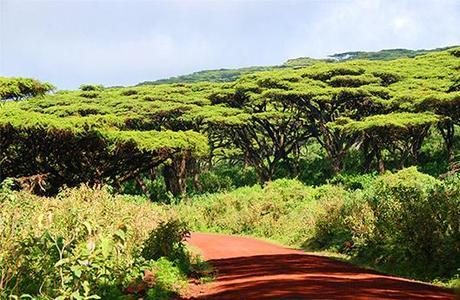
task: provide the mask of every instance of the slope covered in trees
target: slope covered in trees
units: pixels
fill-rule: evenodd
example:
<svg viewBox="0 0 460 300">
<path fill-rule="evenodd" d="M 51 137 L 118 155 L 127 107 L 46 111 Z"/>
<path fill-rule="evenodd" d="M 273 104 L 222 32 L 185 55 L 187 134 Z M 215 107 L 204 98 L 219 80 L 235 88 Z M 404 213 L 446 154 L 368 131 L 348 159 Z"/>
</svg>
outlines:
<svg viewBox="0 0 460 300">
<path fill-rule="evenodd" d="M 151 81 L 143 81 L 137 85 L 151 85 L 175 83 L 186 83 L 203 82 L 207 81 L 212 82 L 230 82 L 235 81 L 242 76 L 250 73 L 280 69 L 288 67 L 300 67 L 309 66 L 316 63 L 323 62 L 331 62 L 363 59 L 374 60 L 392 60 L 402 58 L 411 58 L 428 53 L 456 48 L 454 46 L 427 50 L 423 49 L 419 50 L 399 49 L 394 49 L 382 50 L 375 52 L 358 51 L 339 53 L 331 55 L 327 58 L 323 59 L 319 59 L 308 57 L 301 57 L 289 59 L 281 65 L 269 66 L 257 66 L 233 69 L 227 69 L 205 70 L 196 72 L 189 74 Z"/>
<path fill-rule="evenodd" d="M 228 69 L 206 70 L 195 72 L 185 75 L 180 75 L 175 77 L 171 77 L 166 79 L 161 79 L 153 81 L 147 81 L 139 83 L 138 85 L 155 85 L 160 84 L 181 83 L 208 82 L 229 82 L 234 81 L 241 77 L 242 75 L 254 72 L 261 71 L 269 70 L 277 68 L 276 66 L 271 67 L 269 66 L 255 66 L 251 67 L 232 69 Z"/>
<path fill-rule="evenodd" d="M 417 164 L 421 149 L 427 137 L 441 136 L 445 145 L 445 161 L 453 160 L 455 129 L 459 124 L 460 94 L 458 87 L 460 68 L 460 48 L 454 48 L 419 56 L 388 61 L 353 60 L 333 63 L 322 62 L 299 68 L 286 68 L 247 74 L 235 82 L 219 83 L 166 84 L 125 88 L 104 88 L 100 86 L 84 85 L 77 91 L 64 91 L 19 102 L 7 102 L 0 109 L 0 181 L 11 176 L 24 183 L 39 178 L 43 183 L 36 188 L 46 193 L 56 191 L 63 185 L 74 186 L 82 182 L 96 184 L 107 183 L 120 188 L 126 181 L 135 181 L 144 192 L 149 193 L 142 179 L 162 176 L 169 191 L 177 195 L 185 192 L 188 177 L 197 190 L 201 189 L 199 179 L 200 172 L 211 168 L 217 163 L 224 162 L 253 167 L 261 183 L 281 176 L 296 177 L 302 170 L 301 162 L 312 145 L 317 145 L 325 155 L 328 166 L 333 174 L 342 172 L 350 155 L 357 157 L 354 166 L 366 171 L 392 169 Z"/>
<path fill-rule="evenodd" d="M 339 53 L 330 56 L 331 58 L 336 59 L 341 61 L 346 60 L 360 59 L 379 60 L 389 60 L 401 58 L 411 58 L 428 53 L 433 52 L 447 50 L 456 46 L 452 47 L 447 47 L 432 49 L 427 50 L 427 49 L 414 50 L 406 49 L 387 49 L 374 52 L 359 51 Z"/>
</svg>

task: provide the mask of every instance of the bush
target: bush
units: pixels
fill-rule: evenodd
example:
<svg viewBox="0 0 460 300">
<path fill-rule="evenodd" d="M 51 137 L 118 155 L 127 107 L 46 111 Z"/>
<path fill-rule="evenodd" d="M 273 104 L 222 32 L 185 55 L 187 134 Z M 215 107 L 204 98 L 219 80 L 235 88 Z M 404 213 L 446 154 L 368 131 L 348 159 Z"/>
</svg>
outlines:
<svg viewBox="0 0 460 300">
<path fill-rule="evenodd" d="M 164 257 L 160 257 L 153 266 L 154 274 L 156 274 L 155 279 L 155 285 L 147 291 L 147 299 L 158 300 L 166 299 L 171 299 L 172 294 L 176 294 L 185 288 L 187 283 L 186 278 L 182 272 L 170 261 Z"/>
<path fill-rule="evenodd" d="M 156 260 L 162 257 L 166 257 L 173 261 L 177 259 L 185 256 L 185 246 L 184 242 L 186 238 L 190 236 L 190 232 L 185 222 L 175 219 L 170 220 L 161 222 L 158 227 L 153 230 L 144 244 L 142 255 L 145 259 Z"/>
<path fill-rule="evenodd" d="M 257 186 L 240 188 L 233 191 L 217 194 L 196 196 L 188 201 L 182 202 L 175 207 L 183 219 L 187 221 L 194 230 L 224 232 L 238 234 L 247 234 L 279 240 L 289 244 L 298 244 L 302 239 L 314 227 L 312 223 L 315 206 L 313 202 L 314 189 L 306 186 L 296 180 L 281 179 L 268 183 L 264 188 Z"/>
<path fill-rule="evenodd" d="M 203 172 L 199 175 L 199 180 L 201 188 L 198 192 L 192 188 L 189 189 L 190 194 L 209 193 L 213 193 L 227 191 L 244 186 L 252 186 L 257 184 L 258 180 L 257 176 L 253 168 L 244 168 L 241 166 L 231 166 L 224 164 L 216 165 L 210 170 Z M 190 184 L 187 186 L 191 187 L 194 185 Z"/>
<path fill-rule="evenodd" d="M 331 208 L 326 207 L 326 214 L 320 217 L 317 223 L 317 235 L 313 238 L 322 248 L 334 248 L 344 252 L 349 252 L 364 260 L 402 274 L 431 279 L 436 277 L 447 278 L 453 275 L 460 264 L 460 181 L 457 177 L 442 182 L 428 175 L 418 172 L 415 167 L 405 169 L 393 174 L 388 173 L 378 178 L 375 182 L 361 190 L 355 191 L 341 203 L 338 201 L 332 202 L 336 205 Z"/>
<path fill-rule="evenodd" d="M 306 242 L 303 247 L 321 248 L 333 248 L 336 250 L 340 250 L 345 242 L 351 240 L 351 236 L 344 226 L 342 211 L 346 199 L 349 195 L 346 191 L 339 187 L 330 185 L 326 185 L 318 188 L 316 194 L 316 198 L 320 208 L 319 213 L 315 216 L 316 220 L 315 225 L 315 234 L 310 237 L 306 237 Z"/>
<path fill-rule="evenodd" d="M 161 283 L 161 277 L 181 272 L 176 266 L 174 270 L 160 267 L 167 263 L 143 258 L 140 254 L 144 242 L 164 218 L 162 212 L 147 203 L 137 203 L 128 197 L 113 196 L 106 190 L 93 190 L 86 187 L 61 192 L 56 198 L 43 198 L 24 193 L 11 192 L 6 184 L 0 193 L 0 267 L 1 271 L 0 284 L 0 299 L 10 296 L 27 294 L 45 299 L 58 298 L 91 299 L 108 298 L 112 299 L 120 296 L 136 282 L 141 283 L 145 286 L 144 278 L 145 272 L 151 270 Z M 168 290 L 170 284 L 162 284 Z"/>
<path fill-rule="evenodd" d="M 441 183 L 432 177 L 418 172 L 415 167 L 406 169 L 394 174 L 388 174 L 380 178 L 368 192 L 368 201 L 374 212 L 376 220 L 376 233 L 379 237 L 379 241 L 373 241 L 374 253 L 380 253 L 377 259 L 392 263 L 404 263 L 408 260 L 422 260 L 426 262 L 432 258 L 433 251 L 440 241 L 434 235 L 437 229 L 437 222 L 432 218 L 437 214 L 432 205 L 436 205 L 431 198 L 433 190 Z"/>
<path fill-rule="evenodd" d="M 193 229 L 252 235 L 275 240 L 289 245 L 311 249 L 326 249 L 346 253 L 363 263 L 373 265 L 392 272 L 421 279 L 450 278 L 455 275 L 460 265 L 460 177 L 454 177 L 441 181 L 418 171 L 414 167 L 376 177 L 372 175 L 340 175 L 329 181 L 341 185 L 325 185 L 315 188 L 309 187 L 296 180 L 282 179 L 267 183 L 264 187 L 257 186 L 241 188 L 220 194 L 197 196 L 174 207 L 191 225 Z"/>
<path fill-rule="evenodd" d="M 80 90 L 85 91 L 101 91 L 105 88 L 101 85 L 93 84 L 83 84 L 80 86 Z"/>
<path fill-rule="evenodd" d="M 329 182 L 331 184 L 339 184 L 344 186 L 347 190 L 351 190 L 351 191 L 359 189 L 363 189 L 368 187 L 375 181 L 376 177 L 377 177 L 375 173 L 370 173 L 372 174 L 339 174 L 332 178 Z"/>
</svg>

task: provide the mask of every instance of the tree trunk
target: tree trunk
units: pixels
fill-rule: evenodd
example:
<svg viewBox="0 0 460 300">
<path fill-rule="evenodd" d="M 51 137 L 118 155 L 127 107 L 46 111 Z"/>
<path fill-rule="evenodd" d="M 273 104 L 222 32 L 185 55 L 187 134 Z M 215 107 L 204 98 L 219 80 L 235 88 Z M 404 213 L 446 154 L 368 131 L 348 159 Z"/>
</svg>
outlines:
<svg viewBox="0 0 460 300">
<path fill-rule="evenodd" d="M 453 148 L 454 138 L 454 125 L 453 123 L 449 121 L 442 126 L 442 125 L 438 127 L 442 136 L 443 136 L 444 142 L 446 146 L 447 155 L 447 159 L 449 164 L 453 162 L 454 158 Z"/>
<path fill-rule="evenodd" d="M 330 155 L 329 157 L 331 162 L 331 166 L 334 173 L 335 174 L 337 174 L 344 170 L 344 157 L 345 157 L 344 153 L 336 153 L 338 154 Z"/>
<path fill-rule="evenodd" d="M 167 190 L 177 197 L 185 193 L 186 191 L 187 162 L 189 158 L 189 153 L 184 153 L 186 154 L 181 155 L 172 161 L 171 165 L 165 165 L 163 169 L 163 175 L 165 182 Z"/>
<path fill-rule="evenodd" d="M 378 165 L 378 170 L 380 174 L 383 174 L 385 171 L 385 164 L 383 159 L 382 154 L 380 149 L 375 149 L 376 156 Z"/>
<path fill-rule="evenodd" d="M 263 184 L 267 182 L 272 180 L 273 177 L 273 173 L 270 167 L 267 167 L 262 164 L 252 164 L 255 166 L 255 170 L 258 176 L 259 180 L 260 183 Z"/>
<path fill-rule="evenodd" d="M 369 171 L 371 166 L 374 153 L 369 149 L 370 147 L 370 143 L 368 139 L 364 139 L 362 149 L 362 153 L 364 160 L 363 166 L 363 170 L 364 172 L 368 172 Z"/>
<path fill-rule="evenodd" d="M 200 165 L 196 158 L 192 157 L 190 157 L 186 163 L 186 168 L 187 170 L 193 178 L 193 185 L 196 191 L 201 192 L 203 191 L 203 188 L 200 182 L 199 173 L 200 175 Z"/>
<path fill-rule="evenodd" d="M 145 196 L 146 196 L 150 199 L 151 199 L 151 195 L 145 183 L 142 179 L 140 175 L 139 175 L 135 177 L 136 182 L 141 189 Z"/>
</svg>

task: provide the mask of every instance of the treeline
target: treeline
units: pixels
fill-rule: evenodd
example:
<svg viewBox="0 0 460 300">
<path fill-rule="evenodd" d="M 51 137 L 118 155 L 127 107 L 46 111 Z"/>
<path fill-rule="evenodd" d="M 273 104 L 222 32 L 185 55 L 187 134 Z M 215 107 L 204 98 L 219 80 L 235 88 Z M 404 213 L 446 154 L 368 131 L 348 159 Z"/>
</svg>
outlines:
<svg viewBox="0 0 460 300">
<path fill-rule="evenodd" d="M 411 58 L 432 52 L 447 50 L 457 46 L 453 46 L 451 47 L 447 47 L 432 49 L 422 49 L 418 50 L 402 49 L 387 49 L 374 52 L 359 51 L 339 53 L 330 56 L 331 58 L 343 61 L 344 60 L 360 59 L 379 60 L 389 60 L 401 58 Z"/>
<path fill-rule="evenodd" d="M 302 161 L 316 144 L 320 154 L 324 156 L 330 174 L 336 174 L 350 169 L 368 172 L 402 168 L 419 163 L 421 150 L 427 139 L 441 140 L 444 146 L 442 162 L 453 162 L 455 158 L 455 128 L 460 125 L 460 47 L 415 57 L 388 61 L 371 61 L 361 60 L 333 63 L 322 62 L 300 68 L 288 68 L 247 74 L 233 83 L 212 83 L 176 84 L 105 89 L 100 86 L 84 85 L 80 91 L 60 91 L 52 95 L 34 98 L 27 101 L 7 103 L 0 108 L 0 178 L 15 177 L 19 183 L 33 185 L 37 191 L 44 193 L 56 192 L 62 185 L 75 186 L 82 182 L 111 185 L 120 189 L 126 182 L 134 182 L 146 193 L 145 179 L 164 178 L 166 188 L 175 196 L 184 193 L 189 182 L 197 191 L 201 191 L 200 174 L 220 164 L 254 168 L 260 183 L 279 177 L 297 177 L 305 168 Z"/>
<path fill-rule="evenodd" d="M 205 70 L 191 73 L 191 74 L 182 75 L 153 81 L 147 81 L 139 83 L 138 86 L 147 85 L 169 84 L 176 83 L 184 83 L 207 82 L 230 82 L 235 81 L 243 75 L 259 71 L 263 71 L 275 69 L 278 67 L 276 66 L 271 67 L 269 66 L 255 66 L 253 67 L 249 67 L 234 69 L 227 69 Z"/>
<path fill-rule="evenodd" d="M 309 66 L 316 63 L 323 62 L 329 62 L 331 63 L 339 61 L 356 60 L 368 59 L 366 60 L 392 60 L 402 58 L 411 58 L 428 53 L 433 52 L 451 49 L 457 46 L 446 47 L 426 50 L 392 49 L 382 50 L 375 52 L 358 51 L 350 52 L 338 53 L 331 55 L 327 58 L 323 59 L 319 59 L 308 57 L 301 57 L 289 59 L 280 65 L 270 66 L 260 66 L 246 67 L 234 69 L 224 69 L 206 70 L 195 72 L 189 74 L 151 81 L 143 81 L 137 85 L 152 85 L 178 83 L 214 82 L 230 82 L 238 80 L 241 76 L 258 71 L 267 71 L 290 67 L 300 67 Z"/>
</svg>

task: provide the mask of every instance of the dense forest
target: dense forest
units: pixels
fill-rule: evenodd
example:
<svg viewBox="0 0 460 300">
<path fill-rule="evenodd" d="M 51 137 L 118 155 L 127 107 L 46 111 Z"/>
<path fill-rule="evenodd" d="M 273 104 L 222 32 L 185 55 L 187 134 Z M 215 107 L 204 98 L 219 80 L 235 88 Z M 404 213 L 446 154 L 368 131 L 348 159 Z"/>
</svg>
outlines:
<svg viewBox="0 0 460 300">
<path fill-rule="evenodd" d="M 312 152 L 309 148 L 316 147 L 317 154 L 324 157 L 325 170 L 331 176 L 343 171 L 364 172 L 394 170 L 417 164 L 428 159 L 422 149 L 425 144 L 441 140 L 443 157 L 436 165 L 425 166 L 431 174 L 438 175 L 449 171 L 449 163 L 455 163 L 455 127 L 459 125 L 460 82 L 459 71 L 459 48 L 416 57 L 387 61 L 356 60 L 334 63 L 319 63 L 306 67 L 251 73 L 232 83 L 186 83 L 120 88 L 105 88 L 95 85 L 83 85 L 79 91 L 59 91 L 53 94 L 24 101 L 9 101 L 1 107 L 0 128 L 2 138 L 0 152 L 4 158 L 1 162 L 0 179 L 12 177 L 25 181 L 33 177 L 41 177 L 46 184 L 40 186 L 45 193 L 53 193 L 63 186 L 76 186 L 81 183 L 108 184 L 120 189 L 126 181 L 136 180 L 140 188 L 144 186 L 143 179 L 163 176 L 168 191 L 177 196 L 186 192 L 187 178 L 194 178 L 195 189 L 200 189 L 199 174 L 220 163 L 253 167 L 260 183 L 281 177 L 305 177 L 305 156 Z M 7 83 L 2 98 L 11 100 L 35 95 L 31 92 L 7 91 L 8 87 L 17 87 L 3 78 Z M 47 83 L 36 91 L 38 95 L 50 87 Z"/>
<path fill-rule="evenodd" d="M 189 229 L 247 234 L 273 239 L 288 245 L 310 249 L 326 249 L 347 254 L 355 261 L 416 279 L 454 281 L 460 269 L 460 178 L 456 174 L 460 169 L 460 48 L 454 47 L 433 51 L 386 50 L 374 53 L 356 52 L 337 54 L 326 60 L 301 59 L 289 61 L 282 66 L 209 71 L 136 86 L 107 88 L 94 84 L 85 84 L 75 91 L 56 90 L 53 85 L 26 78 L 0 78 L 0 169 L 2 220 L 0 242 L 13 241 L 10 247 L 0 246 L 1 287 L 9 294 L 36 294 L 39 289 L 48 297 L 71 294 L 76 299 L 94 299 L 127 293 L 135 280 L 146 282 L 145 265 L 170 275 L 161 279 L 161 284 L 146 292 L 145 286 L 135 293 L 148 293 L 153 300 L 181 290 L 170 281 L 185 283 L 185 276 L 205 276 L 207 266 L 183 247 L 182 240 Z M 107 259 L 109 264 L 99 261 L 90 267 L 81 261 Z M 23 280 L 28 271 L 37 275 L 35 281 Z M 96 250 L 85 250 L 89 240 L 96 241 Z M 65 204 L 61 207 L 43 199 L 60 199 Z M 105 212 L 114 210 L 118 217 L 105 219 Z M 25 258 L 18 262 L 7 260 L 8 255 Z M 128 264 L 132 274 L 122 272 Z M 25 224 L 19 231 L 17 222 Z M 38 262 L 44 254 L 48 260 Z"/>
</svg>

